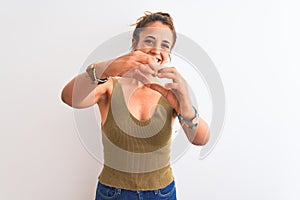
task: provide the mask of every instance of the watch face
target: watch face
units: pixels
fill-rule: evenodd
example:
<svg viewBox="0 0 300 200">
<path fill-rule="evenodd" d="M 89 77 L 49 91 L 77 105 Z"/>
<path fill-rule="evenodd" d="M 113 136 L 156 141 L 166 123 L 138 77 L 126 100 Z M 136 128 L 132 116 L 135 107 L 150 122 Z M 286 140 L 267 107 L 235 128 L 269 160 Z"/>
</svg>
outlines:
<svg viewBox="0 0 300 200">
<path fill-rule="evenodd" d="M 190 123 L 195 124 L 195 125 L 199 123 L 199 115 L 195 107 L 193 106 L 195 113 L 196 116 L 192 119 L 188 119 L 183 117 L 182 115 L 178 114 L 178 117 L 179 121 L 182 120 L 188 123 Z"/>
<path fill-rule="evenodd" d="M 197 124 L 199 119 L 199 117 L 197 113 L 196 116 L 192 121 L 193 124 Z"/>
</svg>

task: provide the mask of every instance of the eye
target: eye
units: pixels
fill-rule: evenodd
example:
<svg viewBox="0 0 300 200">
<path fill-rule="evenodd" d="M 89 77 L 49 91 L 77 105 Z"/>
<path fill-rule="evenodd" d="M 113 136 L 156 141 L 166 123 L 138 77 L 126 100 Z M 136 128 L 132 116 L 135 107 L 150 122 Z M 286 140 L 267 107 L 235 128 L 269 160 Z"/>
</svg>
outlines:
<svg viewBox="0 0 300 200">
<path fill-rule="evenodd" d="M 148 45 L 153 45 L 154 43 L 154 41 L 149 39 L 147 39 L 143 41 Z"/>
<path fill-rule="evenodd" d="M 171 47 L 167 44 L 162 44 L 162 48 L 165 49 L 169 49 Z"/>
</svg>

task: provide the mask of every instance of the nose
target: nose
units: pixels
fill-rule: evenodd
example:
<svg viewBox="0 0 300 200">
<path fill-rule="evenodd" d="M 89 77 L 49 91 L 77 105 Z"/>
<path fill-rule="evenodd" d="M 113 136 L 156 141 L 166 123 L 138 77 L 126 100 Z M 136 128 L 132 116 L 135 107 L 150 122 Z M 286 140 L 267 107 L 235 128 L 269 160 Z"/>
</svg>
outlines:
<svg viewBox="0 0 300 200">
<path fill-rule="evenodd" d="M 154 55 L 159 55 L 161 50 L 160 49 L 157 45 L 155 46 L 154 46 L 150 49 L 150 53 Z"/>
</svg>

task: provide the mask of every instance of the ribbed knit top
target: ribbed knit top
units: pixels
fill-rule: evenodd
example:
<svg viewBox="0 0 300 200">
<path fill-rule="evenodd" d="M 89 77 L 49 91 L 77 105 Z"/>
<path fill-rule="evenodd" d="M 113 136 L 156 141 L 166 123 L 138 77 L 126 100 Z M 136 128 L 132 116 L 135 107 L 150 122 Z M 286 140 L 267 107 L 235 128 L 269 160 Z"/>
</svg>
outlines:
<svg viewBox="0 0 300 200">
<path fill-rule="evenodd" d="M 149 120 L 138 120 L 130 113 L 126 104 L 123 91 L 121 86 L 116 79 L 113 79 L 113 90 L 107 118 L 102 127 L 102 139 L 104 155 L 104 166 L 98 178 L 100 182 L 108 186 L 132 190 L 154 190 L 162 188 L 172 182 L 174 178 L 170 164 L 170 151 L 172 127 L 172 119 L 173 109 L 169 104 L 165 98 L 161 96 L 153 114 Z"/>
</svg>

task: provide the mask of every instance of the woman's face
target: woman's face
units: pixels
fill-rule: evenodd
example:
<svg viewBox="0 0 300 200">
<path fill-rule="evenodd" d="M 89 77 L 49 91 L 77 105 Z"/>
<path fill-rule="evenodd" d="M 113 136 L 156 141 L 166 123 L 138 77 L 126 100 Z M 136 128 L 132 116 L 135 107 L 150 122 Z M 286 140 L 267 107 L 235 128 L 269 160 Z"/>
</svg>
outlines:
<svg viewBox="0 0 300 200">
<path fill-rule="evenodd" d="M 148 25 L 144 28 L 142 28 L 142 29 L 139 36 L 139 40 L 135 50 L 139 50 L 143 52 L 153 56 L 156 60 L 159 65 L 162 65 L 168 61 L 169 57 L 169 56 L 173 42 L 173 37 L 172 32 L 169 27 L 169 26 L 164 24 L 159 21 L 157 21 Z"/>
</svg>

